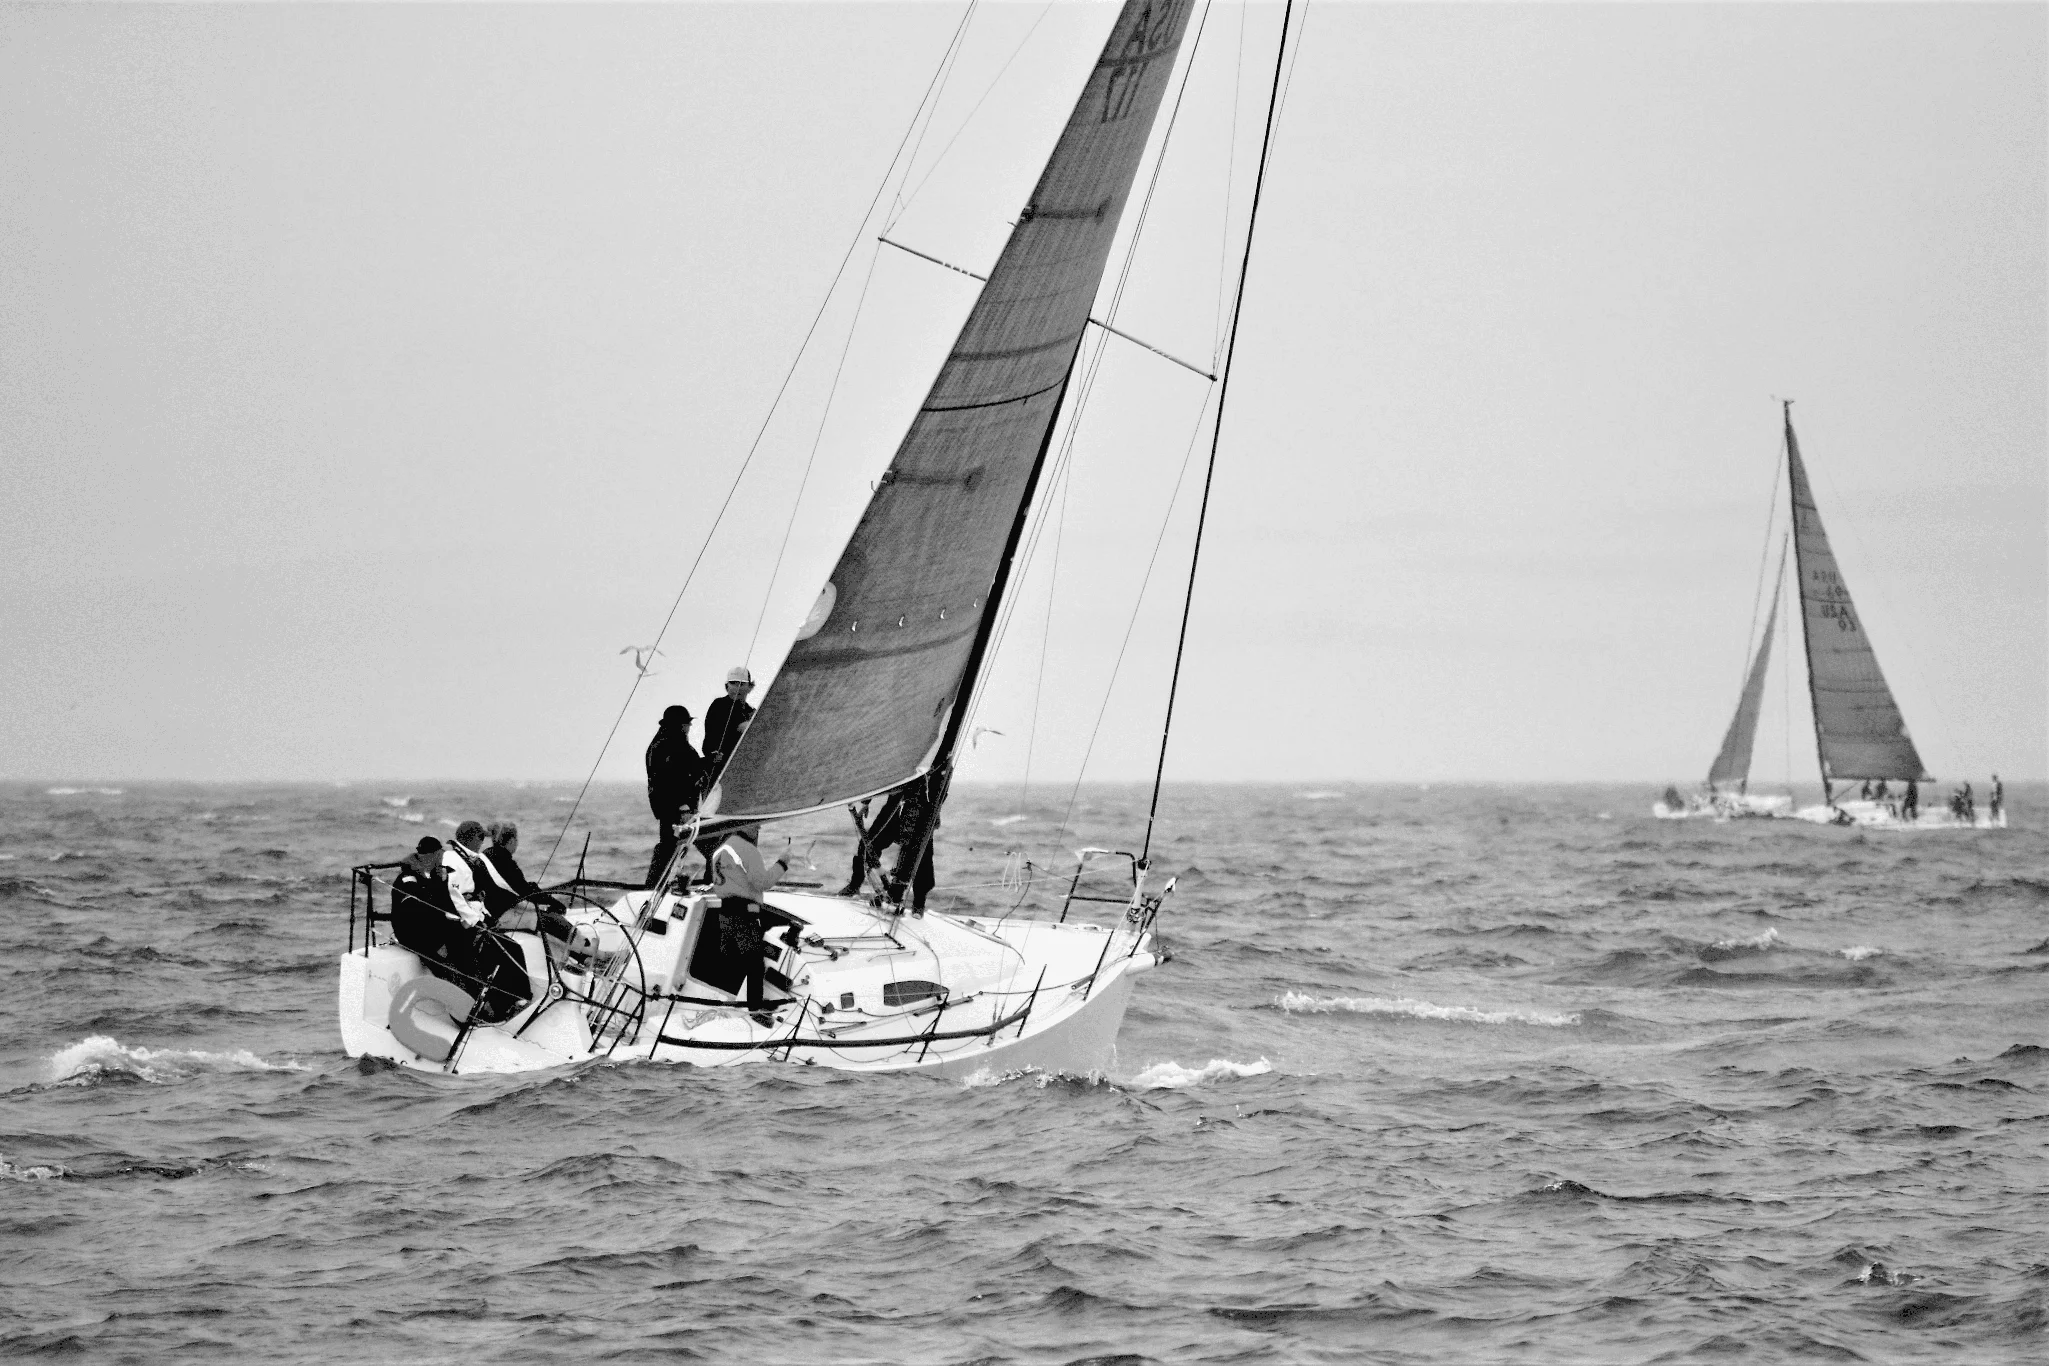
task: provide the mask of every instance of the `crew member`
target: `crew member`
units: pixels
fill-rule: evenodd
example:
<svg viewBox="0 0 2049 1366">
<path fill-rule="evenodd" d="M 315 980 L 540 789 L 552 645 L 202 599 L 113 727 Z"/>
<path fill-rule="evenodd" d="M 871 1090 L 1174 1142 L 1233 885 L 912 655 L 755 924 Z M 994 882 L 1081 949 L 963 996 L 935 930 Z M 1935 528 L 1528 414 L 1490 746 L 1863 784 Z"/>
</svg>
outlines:
<svg viewBox="0 0 2049 1366">
<path fill-rule="evenodd" d="M 454 841 L 444 849 L 442 861 L 451 906 L 468 930 L 466 985 L 478 994 L 477 1019 L 490 1024 L 510 1018 L 530 998 L 531 988 L 524 957 L 516 944 L 491 928 L 492 916 L 481 889 L 494 881 L 482 851 L 488 833 L 481 821 L 465 820 L 457 828 Z"/>
<path fill-rule="evenodd" d="M 760 1022 L 766 1022 L 763 993 L 764 945 L 761 900 L 780 879 L 793 861 L 787 851 L 773 862 L 764 862 L 758 843 L 759 827 L 743 827 L 730 832 L 716 848 L 711 860 L 712 893 L 721 899 L 717 910 L 719 955 L 728 971 L 744 977 L 746 1004 Z"/>
<path fill-rule="evenodd" d="M 502 820 L 489 827 L 490 845 L 484 852 L 484 870 L 491 879 L 483 889 L 484 900 L 491 911 L 495 930 L 532 929 L 542 935 L 559 967 L 578 936 L 561 903 L 528 879 L 515 859 L 520 836 L 515 823 Z"/>
<path fill-rule="evenodd" d="M 453 910 L 441 862 L 443 844 L 436 837 L 423 837 L 392 880 L 390 921 L 396 942 L 419 956 L 430 972 L 446 979 L 460 981 L 466 965 L 463 952 L 469 939 L 467 929 Z"/>
<path fill-rule="evenodd" d="M 705 718 L 704 745 L 707 788 L 716 780 L 755 714 L 755 708 L 746 701 L 754 686 L 750 671 L 743 665 L 734 667 L 727 675 L 724 693 L 709 704 Z"/>
<path fill-rule="evenodd" d="M 932 849 L 939 823 L 938 809 L 932 802 L 933 775 L 928 774 L 892 792 L 879 815 L 857 844 L 850 880 L 840 895 L 858 895 L 869 870 L 881 867 L 883 850 L 894 844 L 898 849 L 896 864 L 884 884 L 892 901 L 901 901 L 908 880 L 913 914 L 922 915 L 926 898 L 935 883 Z M 929 810 L 929 831 L 925 826 Z"/>
<path fill-rule="evenodd" d="M 676 849 L 678 827 L 684 825 L 695 808 L 706 782 L 706 766 L 689 739 L 691 716 L 686 707 L 675 704 L 665 709 L 658 730 L 646 749 L 645 760 L 649 804 L 660 831 L 645 881 L 651 886 L 663 875 Z"/>
<path fill-rule="evenodd" d="M 2001 820 L 2003 808 L 2003 785 L 1998 774 L 1993 773 L 1988 798 L 1988 806 L 1990 821 L 1996 826 Z"/>
</svg>

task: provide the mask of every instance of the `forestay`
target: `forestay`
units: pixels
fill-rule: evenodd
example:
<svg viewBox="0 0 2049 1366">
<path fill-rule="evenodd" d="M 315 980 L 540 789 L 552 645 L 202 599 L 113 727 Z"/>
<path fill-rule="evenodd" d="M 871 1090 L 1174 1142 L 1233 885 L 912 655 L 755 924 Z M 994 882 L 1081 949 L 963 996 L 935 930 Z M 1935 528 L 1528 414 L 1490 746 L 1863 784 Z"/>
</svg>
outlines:
<svg viewBox="0 0 2049 1366">
<path fill-rule="evenodd" d="M 934 764 L 951 715 L 973 684 L 969 673 L 1034 487 L 1124 206 L 1172 69 L 1187 18 L 1188 0 L 1127 0 L 1047 165 L 954 345 L 707 808 L 724 823 L 797 814 L 876 794 L 917 777 Z"/>
<path fill-rule="evenodd" d="M 1709 786 L 1715 787 L 1732 782 L 1746 786 L 1752 758 L 1764 684 L 1770 659 L 1783 580 L 1783 558 L 1766 624 L 1742 691 L 1737 709 L 1708 775 Z"/>
<path fill-rule="evenodd" d="M 1805 471 L 1788 411 L 1785 423 L 1796 555 L 1812 703 L 1823 779 L 1928 779 L 1829 545 Z"/>
</svg>

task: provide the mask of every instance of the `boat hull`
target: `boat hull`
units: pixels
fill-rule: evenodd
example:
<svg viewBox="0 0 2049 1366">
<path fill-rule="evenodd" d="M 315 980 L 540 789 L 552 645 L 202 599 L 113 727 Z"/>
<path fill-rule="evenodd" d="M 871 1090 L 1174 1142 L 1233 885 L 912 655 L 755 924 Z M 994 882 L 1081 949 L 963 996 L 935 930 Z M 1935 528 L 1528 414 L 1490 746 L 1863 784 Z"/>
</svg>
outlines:
<svg viewBox="0 0 2049 1366">
<path fill-rule="evenodd" d="M 1849 800 L 1836 803 L 1834 807 L 1819 804 L 1802 808 L 1794 813 L 1795 818 L 1812 823 L 1855 826 L 1861 828 L 1908 830 L 2007 829 L 2007 814 L 2003 809 L 1996 817 L 1988 812 L 1979 812 L 1970 820 L 1961 819 L 1946 808 L 1923 809 L 1912 821 L 1900 815 L 1895 803 L 1864 800 Z"/>
<path fill-rule="evenodd" d="M 507 1022 L 464 1027 L 431 1008 L 415 1009 L 412 984 L 429 977 L 418 957 L 393 943 L 354 949 L 340 957 L 338 1004 L 343 1045 L 350 1056 L 379 1058 L 409 1069 L 449 1074 L 529 1072 L 601 1061 L 685 1062 L 704 1067 L 770 1063 L 862 1072 L 915 1073 L 956 1080 L 1034 1071 L 1082 1076 L 1105 1074 L 1115 1063 L 1117 1037 L 1137 977 L 1157 964 L 1148 936 L 1125 927 L 965 921 L 934 915 L 918 927 L 921 937 L 950 933 L 1004 944 L 1015 960 L 1001 982 L 964 983 L 944 1000 L 885 1017 L 818 1009 L 814 999 L 784 1001 L 772 1016 L 655 995 L 634 1028 L 593 1039 L 588 1005 L 537 974 L 530 1003 Z M 516 934 L 530 964 L 544 962 L 539 940 Z M 803 898 L 815 915 L 821 899 Z"/>
</svg>

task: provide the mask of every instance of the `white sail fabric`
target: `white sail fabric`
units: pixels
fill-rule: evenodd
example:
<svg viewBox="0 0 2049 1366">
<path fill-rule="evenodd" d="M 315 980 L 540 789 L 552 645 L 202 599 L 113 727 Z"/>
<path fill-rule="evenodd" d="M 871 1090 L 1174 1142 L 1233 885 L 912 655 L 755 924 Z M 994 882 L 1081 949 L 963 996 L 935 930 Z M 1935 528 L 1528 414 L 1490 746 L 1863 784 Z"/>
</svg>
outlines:
<svg viewBox="0 0 2049 1366">
<path fill-rule="evenodd" d="M 1732 782 L 1746 787 L 1753 752 L 1763 690 L 1771 653 L 1783 579 L 1783 571 L 1776 586 L 1764 630 L 1741 693 L 1738 706 L 1708 775 L 1708 784 L 1713 788 Z"/>
<path fill-rule="evenodd" d="M 1788 412 L 1786 430 L 1795 546 L 1812 703 L 1823 778 L 1830 781 L 1849 779 L 1929 780 L 1859 618 L 1819 517 Z"/>
<path fill-rule="evenodd" d="M 918 777 L 932 765 L 952 711 L 973 681 L 965 676 L 1004 559 L 1031 494 L 1125 204 L 1172 70 L 1190 0 L 1127 0 L 1036 187 L 955 343 L 820 598 L 780 671 L 721 779 L 715 800 L 720 823 L 797 814 L 874 794 Z"/>
</svg>

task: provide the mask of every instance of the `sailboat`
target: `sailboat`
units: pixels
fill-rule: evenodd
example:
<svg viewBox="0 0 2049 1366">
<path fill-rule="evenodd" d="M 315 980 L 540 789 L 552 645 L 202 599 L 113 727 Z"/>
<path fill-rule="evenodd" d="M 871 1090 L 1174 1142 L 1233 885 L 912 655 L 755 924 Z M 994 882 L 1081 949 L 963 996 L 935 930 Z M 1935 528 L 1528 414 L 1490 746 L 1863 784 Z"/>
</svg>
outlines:
<svg viewBox="0 0 2049 1366">
<path fill-rule="evenodd" d="M 1749 770 L 1788 557 L 1782 544 L 1766 626 L 1756 645 L 1734 715 L 1701 792 L 1683 797 L 1670 787 L 1652 811 L 1660 817 L 1788 817 L 1826 824 L 1895 827 L 2004 826 L 2006 815 L 1919 808 L 1919 786 L 1931 781 L 1884 674 L 1823 525 L 1790 416 L 1791 400 L 1781 400 L 1791 528 L 1788 535 L 1797 582 L 1810 705 L 1823 790 L 1823 803 L 1795 811 L 1790 795 L 1750 794 Z M 1859 783 L 1857 796 L 1837 795 L 1838 784 Z"/>
<path fill-rule="evenodd" d="M 762 995 L 744 1000 L 725 931 L 736 912 L 684 875 L 692 842 L 915 789 L 925 796 L 916 847 L 929 843 L 1092 310 L 1124 208 L 1181 48 L 1192 0 L 1126 0 L 1004 248 L 755 716 L 667 867 L 644 888 L 575 879 L 572 915 L 594 950 L 557 966 L 534 935 L 514 933 L 530 978 L 529 1000 L 506 1020 L 483 1019 L 474 993 L 396 941 L 379 904 L 382 864 L 357 867 L 339 993 L 340 1030 L 348 1053 L 442 1073 L 515 1072 L 610 1058 L 726 1065 L 759 1061 L 959 1078 L 1032 1069 L 1086 1075 L 1108 1069 L 1133 986 L 1162 960 L 1153 925 L 1174 881 L 1154 888 L 1147 855 L 1085 849 L 1057 919 L 1022 919 L 908 910 L 896 885 L 837 896 L 822 890 L 769 891 L 758 905 Z M 1114 905 L 1104 924 L 1069 918 L 1078 901 Z M 1084 874 L 1107 878 L 1117 895 L 1083 895 Z"/>
</svg>

